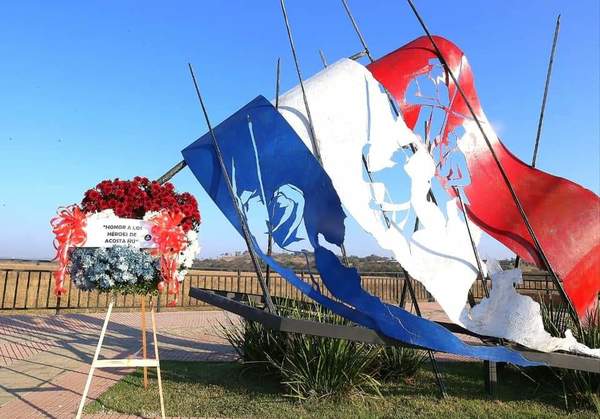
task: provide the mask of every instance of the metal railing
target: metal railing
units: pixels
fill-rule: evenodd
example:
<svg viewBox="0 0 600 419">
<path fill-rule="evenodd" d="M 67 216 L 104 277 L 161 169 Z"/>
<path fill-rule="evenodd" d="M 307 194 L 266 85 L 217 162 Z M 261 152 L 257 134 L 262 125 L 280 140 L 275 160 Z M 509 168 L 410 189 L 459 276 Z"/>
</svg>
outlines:
<svg viewBox="0 0 600 419">
<path fill-rule="evenodd" d="M 46 269 L 0 269 L 0 312 L 32 310 L 37 311 L 96 311 L 108 307 L 110 294 L 93 291 L 88 292 L 77 289 L 68 278 L 65 282 L 66 294 L 61 297 L 55 296 L 53 290 L 53 272 Z M 167 309 L 204 308 L 209 306 L 188 296 L 189 288 L 194 287 L 242 293 L 261 294 L 261 289 L 255 274 L 251 272 L 212 270 L 191 270 L 181 285 L 176 305 Z M 405 278 L 401 272 L 381 272 L 377 273 L 363 272 L 361 276 L 363 289 L 389 303 L 399 303 Z M 523 283 L 517 288 L 523 293 L 534 296 L 538 294 L 552 295 L 556 292 L 553 284 L 548 275 L 544 273 L 523 274 Z M 275 273 L 271 273 L 269 287 L 272 296 L 308 301 L 298 290 Z M 140 299 L 132 295 L 117 295 L 115 308 L 132 309 L 140 307 Z M 323 284 L 318 274 L 301 271 L 297 275 L 310 284 L 317 283 L 325 295 L 332 297 Z M 431 296 L 421 284 L 411 279 L 417 299 L 421 301 L 432 301 Z M 174 296 L 164 293 L 158 297 L 158 309 L 166 309 L 166 305 L 174 300 Z M 479 299 L 484 297 L 482 282 L 479 281 L 471 287 L 474 297 Z M 406 302 L 411 302 L 407 296 Z"/>
</svg>

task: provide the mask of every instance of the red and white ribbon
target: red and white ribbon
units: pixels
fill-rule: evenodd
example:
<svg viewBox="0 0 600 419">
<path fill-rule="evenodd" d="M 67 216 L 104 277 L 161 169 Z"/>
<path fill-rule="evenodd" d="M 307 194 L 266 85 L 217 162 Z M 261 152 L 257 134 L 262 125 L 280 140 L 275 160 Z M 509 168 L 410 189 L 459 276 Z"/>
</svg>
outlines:
<svg viewBox="0 0 600 419">
<path fill-rule="evenodd" d="M 57 251 L 56 258 L 59 264 L 58 270 L 54 272 L 55 283 L 54 292 L 58 297 L 67 291 L 63 286 L 66 271 L 68 263 L 68 248 L 75 246 L 80 246 L 84 244 L 87 238 L 85 229 L 86 225 L 86 215 L 77 205 L 73 205 L 59 210 L 58 215 L 51 220 L 52 231 L 55 235 L 54 246 Z"/>
</svg>

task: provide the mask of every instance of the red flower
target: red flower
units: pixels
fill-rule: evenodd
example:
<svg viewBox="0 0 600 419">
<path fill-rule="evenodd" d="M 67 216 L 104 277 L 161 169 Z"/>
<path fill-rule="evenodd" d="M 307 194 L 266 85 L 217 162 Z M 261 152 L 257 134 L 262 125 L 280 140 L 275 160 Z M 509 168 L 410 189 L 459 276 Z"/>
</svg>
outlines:
<svg viewBox="0 0 600 419">
<path fill-rule="evenodd" d="M 88 213 L 98 212 L 108 209 L 113 209 L 116 215 L 121 217 L 142 219 L 147 212 L 167 209 L 175 213 L 180 212 L 185 216 L 180 223 L 185 232 L 197 228 L 201 221 L 196 200 L 190 193 L 177 194 L 172 183 L 166 183 L 162 185 L 155 181 L 150 181 L 144 177 L 136 176 L 131 182 L 118 179 L 112 180 L 102 180 L 96 187 L 85 192 L 81 205 L 83 210 Z"/>
</svg>

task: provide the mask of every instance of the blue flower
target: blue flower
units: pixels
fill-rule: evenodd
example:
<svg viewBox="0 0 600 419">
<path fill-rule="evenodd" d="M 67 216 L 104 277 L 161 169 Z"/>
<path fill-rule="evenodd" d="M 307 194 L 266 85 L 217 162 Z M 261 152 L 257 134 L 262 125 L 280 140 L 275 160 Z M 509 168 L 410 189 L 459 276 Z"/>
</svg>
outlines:
<svg viewBox="0 0 600 419">
<path fill-rule="evenodd" d="M 98 289 L 102 291 L 107 291 L 111 290 L 124 292 L 147 293 L 156 289 L 156 285 L 160 279 L 160 264 L 158 258 L 153 257 L 145 251 L 124 246 L 117 246 L 110 248 L 75 248 L 70 251 L 70 272 L 73 283 L 78 289 L 87 290 Z"/>
</svg>

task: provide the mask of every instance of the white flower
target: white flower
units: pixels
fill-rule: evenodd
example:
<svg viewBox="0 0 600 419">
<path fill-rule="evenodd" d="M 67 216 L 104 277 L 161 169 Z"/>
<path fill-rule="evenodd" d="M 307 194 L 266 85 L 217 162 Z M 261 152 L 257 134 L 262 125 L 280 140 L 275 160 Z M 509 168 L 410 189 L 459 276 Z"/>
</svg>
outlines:
<svg viewBox="0 0 600 419">
<path fill-rule="evenodd" d="M 177 278 L 179 282 L 183 282 L 187 273 L 188 269 L 192 267 L 194 259 L 200 250 L 200 247 L 198 241 L 198 234 L 195 230 L 191 230 L 186 233 L 188 244 L 178 256 L 178 267 Z"/>
</svg>

